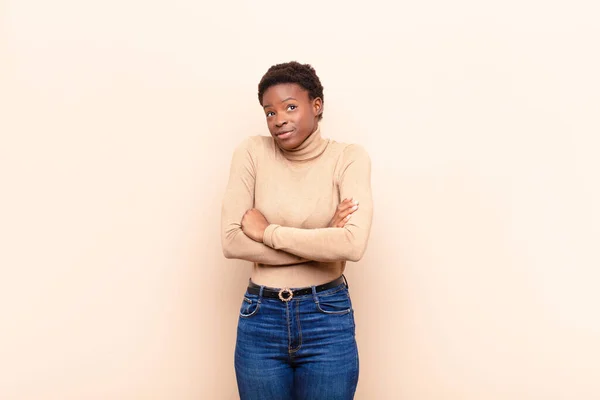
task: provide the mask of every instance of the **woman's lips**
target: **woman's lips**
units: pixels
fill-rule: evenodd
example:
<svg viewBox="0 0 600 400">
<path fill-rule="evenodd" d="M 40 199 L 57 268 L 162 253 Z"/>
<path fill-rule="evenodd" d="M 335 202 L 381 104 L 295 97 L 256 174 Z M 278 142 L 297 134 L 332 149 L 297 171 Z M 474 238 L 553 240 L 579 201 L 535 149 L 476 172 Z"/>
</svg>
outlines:
<svg viewBox="0 0 600 400">
<path fill-rule="evenodd" d="M 291 131 L 287 131 L 282 133 L 277 134 L 277 138 L 283 140 L 288 138 L 292 135 L 294 131 L 292 129 Z"/>
</svg>

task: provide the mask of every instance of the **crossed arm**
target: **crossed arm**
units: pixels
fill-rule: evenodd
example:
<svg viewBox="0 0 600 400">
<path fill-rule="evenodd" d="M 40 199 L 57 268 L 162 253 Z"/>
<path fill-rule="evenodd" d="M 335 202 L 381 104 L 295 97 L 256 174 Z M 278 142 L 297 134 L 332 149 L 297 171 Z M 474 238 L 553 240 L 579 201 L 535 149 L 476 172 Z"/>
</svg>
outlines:
<svg viewBox="0 0 600 400">
<path fill-rule="evenodd" d="M 269 223 L 259 211 L 253 208 L 254 192 L 255 165 L 247 141 L 236 149 L 232 161 L 229 180 L 222 207 L 222 241 L 223 251 L 226 258 L 237 258 L 270 265 L 289 265 L 301 263 L 310 260 L 326 262 L 337 261 L 358 261 L 366 249 L 372 217 L 372 203 L 370 183 L 370 160 L 366 152 L 359 146 L 348 146 L 343 155 L 344 161 L 339 180 L 340 196 L 345 199 L 340 205 L 327 228 L 310 229 L 292 228 Z M 360 207 L 352 208 L 356 205 L 349 200 L 353 197 L 360 200 Z M 345 217 L 352 215 L 350 219 Z"/>
</svg>

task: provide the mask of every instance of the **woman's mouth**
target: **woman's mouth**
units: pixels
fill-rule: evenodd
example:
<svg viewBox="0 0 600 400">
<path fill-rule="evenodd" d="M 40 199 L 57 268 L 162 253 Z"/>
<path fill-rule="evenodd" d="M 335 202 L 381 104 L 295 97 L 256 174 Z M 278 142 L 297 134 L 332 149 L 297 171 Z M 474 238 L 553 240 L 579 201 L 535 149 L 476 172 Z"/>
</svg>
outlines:
<svg viewBox="0 0 600 400">
<path fill-rule="evenodd" d="M 292 130 L 288 131 L 286 131 L 277 134 L 277 138 L 283 140 L 288 138 L 292 135 L 294 131 Z"/>
</svg>

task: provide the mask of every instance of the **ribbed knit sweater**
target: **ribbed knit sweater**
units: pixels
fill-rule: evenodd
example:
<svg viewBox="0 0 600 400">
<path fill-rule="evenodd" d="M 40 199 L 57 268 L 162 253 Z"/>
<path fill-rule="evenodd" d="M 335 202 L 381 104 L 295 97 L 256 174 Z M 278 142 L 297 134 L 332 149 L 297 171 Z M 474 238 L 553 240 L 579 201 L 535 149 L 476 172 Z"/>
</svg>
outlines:
<svg viewBox="0 0 600 400">
<path fill-rule="evenodd" d="M 290 152 L 280 148 L 271 136 L 252 136 L 243 141 L 236 149 L 232 158 L 229 180 L 222 204 L 222 244 L 225 257 L 247 260 L 254 263 L 251 279 L 255 283 L 273 287 L 297 287 L 315 285 L 335 279 L 344 272 L 346 261 L 357 261 L 364 255 L 370 232 L 373 210 L 370 179 L 371 169 L 370 159 L 364 148 L 358 145 L 342 143 L 323 138 L 319 126 L 299 147 Z M 249 208 L 256 208 L 265 216 L 270 225 L 265 230 L 262 243 L 250 239 L 241 229 L 241 221 L 244 214 Z M 341 200 L 351 198 L 359 201 L 359 207 L 343 228 L 333 228 L 327 227 Z"/>
</svg>

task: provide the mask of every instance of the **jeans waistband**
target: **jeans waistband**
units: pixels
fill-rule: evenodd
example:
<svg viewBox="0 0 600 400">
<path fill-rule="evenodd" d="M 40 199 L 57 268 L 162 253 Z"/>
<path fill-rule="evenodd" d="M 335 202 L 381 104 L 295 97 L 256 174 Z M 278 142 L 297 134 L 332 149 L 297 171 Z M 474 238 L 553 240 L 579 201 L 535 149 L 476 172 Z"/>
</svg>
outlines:
<svg viewBox="0 0 600 400">
<path fill-rule="evenodd" d="M 345 282 L 346 287 L 349 287 L 348 283 L 343 273 L 340 277 L 334 280 L 320 285 L 316 285 L 298 288 L 274 288 L 256 284 L 249 280 L 248 293 L 257 295 L 268 298 L 278 298 L 282 301 L 288 301 L 295 296 L 300 296 L 318 293 L 335 287 Z"/>
</svg>

